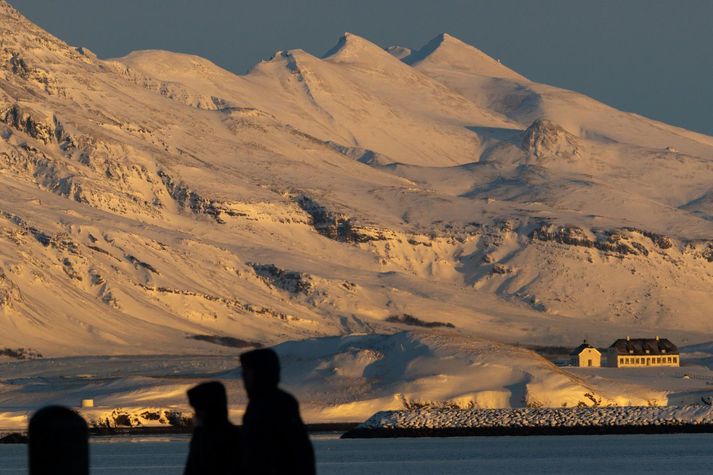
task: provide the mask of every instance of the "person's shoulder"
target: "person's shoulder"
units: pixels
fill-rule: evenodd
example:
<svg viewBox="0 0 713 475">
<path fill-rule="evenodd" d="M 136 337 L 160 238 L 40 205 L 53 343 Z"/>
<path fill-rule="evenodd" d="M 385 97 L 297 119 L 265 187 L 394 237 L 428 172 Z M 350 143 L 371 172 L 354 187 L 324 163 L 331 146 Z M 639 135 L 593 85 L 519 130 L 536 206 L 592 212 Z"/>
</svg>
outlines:
<svg viewBox="0 0 713 475">
<path fill-rule="evenodd" d="M 297 407 L 299 405 L 297 399 L 291 394 L 281 389 L 277 389 L 276 396 L 282 404 L 286 404 Z"/>
</svg>

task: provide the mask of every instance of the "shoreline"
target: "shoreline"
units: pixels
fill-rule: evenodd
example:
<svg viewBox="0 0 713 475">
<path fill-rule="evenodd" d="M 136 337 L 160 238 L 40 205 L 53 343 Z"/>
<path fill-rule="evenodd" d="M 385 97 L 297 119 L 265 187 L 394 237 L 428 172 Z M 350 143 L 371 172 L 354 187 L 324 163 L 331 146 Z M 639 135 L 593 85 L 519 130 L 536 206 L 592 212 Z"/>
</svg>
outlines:
<svg viewBox="0 0 713 475">
<path fill-rule="evenodd" d="M 476 436 L 581 435 L 638 434 L 713 433 L 713 407 L 706 405 L 684 406 L 628 406 L 557 408 L 476 409 L 438 408 L 421 408 L 413 410 L 387 411 L 378 412 L 365 422 L 343 434 L 343 438 L 441 437 Z"/>
<path fill-rule="evenodd" d="M 341 437 L 342 439 L 375 438 L 420 438 L 431 437 L 435 438 L 458 437 L 554 436 L 591 435 L 616 435 L 698 433 L 713 433 L 713 424 L 663 424 L 661 425 L 584 426 L 571 426 L 561 427 L 549 426 L 527 427 L 466 427 L 434 428 L 356 428 L 346 431 Z"/>
<path fill-rule="evenodd" d="M 194 427 L 188 426 L 180 427 L 176 426 L 164 427 L 156 426 L 158 427 L 89 427 L 89 437 L 133 436 L 172 435 L 191 435 Z M 356 422 L 342 422 L 340 423 L 323 423 L 305 424 L 308 433 L 312 434 L 330 432 L 337 432 L 346 433 L 356 428 L 360 424 Z M 4 429 L 0 431 L 0 444 L 22 444 L 27 443 L 27 430 L 22 430 Z"/>
</svg>

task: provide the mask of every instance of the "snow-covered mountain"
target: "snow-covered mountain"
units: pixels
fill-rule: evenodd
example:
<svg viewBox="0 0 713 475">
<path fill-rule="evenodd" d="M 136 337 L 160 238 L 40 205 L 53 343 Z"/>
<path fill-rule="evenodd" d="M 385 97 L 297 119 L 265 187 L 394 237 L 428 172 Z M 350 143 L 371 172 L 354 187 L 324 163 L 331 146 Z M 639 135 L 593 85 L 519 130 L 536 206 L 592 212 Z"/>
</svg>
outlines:
<svg viewBox="0 0 713 475">
<path fill-rule="evenodd" d="M 30 348 L 48 356 L 74 355 L 235 353 L 235 348 L 363 333 L 391 334 L 417 326 L 426 334 L 540 345 L 573 344 L 585 336 L 602 345 L 625 334 L 667 334 L 681 343 L 707 341 L 713 331 L 709 310 L 713 303 L 713 138 L 615 109 L 577 93 L 533 82 L 475 48 L 445 33 L 417 50 L 381 47 L 348 32 L 321 58 L 300 50 L 279 51 L 240 77 L 198 57 L 161 51 L 140 51 L 115 60 L 100 60 L 86 48 L 69 46 L 42 30 L 0 1 L 0 349 Z M 537 368 L 548 363 L 531 353 Z"/>
</svg>

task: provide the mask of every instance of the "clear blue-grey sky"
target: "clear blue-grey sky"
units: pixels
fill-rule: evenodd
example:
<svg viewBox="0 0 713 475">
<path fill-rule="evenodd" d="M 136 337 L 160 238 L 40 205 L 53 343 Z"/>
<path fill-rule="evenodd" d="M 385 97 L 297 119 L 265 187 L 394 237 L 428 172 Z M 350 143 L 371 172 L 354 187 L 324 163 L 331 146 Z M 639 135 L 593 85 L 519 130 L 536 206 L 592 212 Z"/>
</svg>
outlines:
<svg viewBox="0 0 713 475">
<path fill-rule="evenodd" d="M 301 48 L 318 55 L 329 49 L 346 30 L 384 46 L 395 44 L 417 48 L 444 31 L 476 46 L 533 80 L 580 91 L 622 109 L 713 135 L 713 1 L 707 0 L 119 0 L 8 0 L 33 21 L 69 43 L 88 47 L 101 57 L 117 57 L 137 49 L 163 49 L 198 54 L 240 74 L 278 49 Z"/>
</svg>

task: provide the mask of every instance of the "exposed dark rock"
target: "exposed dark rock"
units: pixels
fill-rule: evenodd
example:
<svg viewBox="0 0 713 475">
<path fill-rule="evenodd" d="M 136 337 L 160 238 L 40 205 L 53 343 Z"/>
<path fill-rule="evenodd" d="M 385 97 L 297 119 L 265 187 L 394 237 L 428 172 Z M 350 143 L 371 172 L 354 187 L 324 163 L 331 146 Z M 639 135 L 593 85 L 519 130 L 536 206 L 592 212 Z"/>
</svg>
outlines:
<svg viewBox="0 0 713 475">
<path fill-rule="evenodd" d="M 553 227 L 548 225 L 542 225 L 531 233 L 530 238 L 542 241 L 553 241 L 562 244 L 591 248 L 595 247 L 596 241 L 589 237 L 582 228 L 566 226 Z"/>
<path fill-rule="evenodd" d="M 431 243 L 427 241 L 421 241 L 411 238 L 409 240 L 408 238 L 408 243 L 415 246 L 419 245 L 427 247 L 432 247 L 432 243 Z"/>
<path fill-rule="evenodd" d="M 450 328 L 455 328 L 454 324 L 447 322 L 431 322 L 422 320 L 409 314 L 402 314 L 398 315 L 392 315 L 386 318 L 387 322 L 404 324 L 414 326 L 429 328 L 437 328 L 441 327 Z"/>
<path fill-rule="evenodd" d="M 496 258 L 491 254 L 484 254 L 481 259 L 484 263 L 491 263 L 495 262 Z"/>
<path fill-rule="evenodd" d="M 17 215 L 4 211 L 0 211 L 0 215 L 19 227 L 22 231 L 31 235 L 40 243 L 46 247 L 52 247 L 59 250 L 67 251 L 73 254 L 79 254 L 79 247 L 68 235 L 61 233 L 53 235 L 43 231 L 27 223 L 24 219 Z"/>
<path fill-rule="evenodd" d="M 709 243 L 702 253 L 703 258 L 704 258 L 709 262 L 713 262 L 713 243 Z"/>
<path fill-rule="evenodd" d="M 492 273 L 494 274 L 498 274 L 503 275 L 512 273 L 513 271 L 511 267 L 501 264 L 494 264 L 492 268 Z"/>
<path fill-rule="evenodd" d="M 256 342 L 252 342 L 232 337 L 226 336 L 204 335 L 193 335 L 186 337 L 189 339 L 211 343 L 222 346 L 234 348 L 261 348 L 262 344 Z"/>
<path fill-rule="evenodd" d="M 673 241 L 670 237 L 660 234 L 635 228 L 628 227 L 622 229 L 638 233 L 648 238 L 659 248 L 664 250 L 673 247 Z"/>
<path fill-rule="evenodd" d="M 300 195 L 296 197 L 295 202 L 311 217 L 313 226 L 317 232 L 331 239 L 342 242 L 359 243 L 387 239 L 383 232 L 373 229 L 355 225 L 352 218 L 337 212 L 333 212 L 306 195 Z"/>
<path fill-rule="evenodd" d="M 145 421 L 156 422 L 166 427 L 179 428 L 191 427 L 193 422 L 191 417 L 179 411 L 164 409 L 147 409 L 140 413 L 135 413 L 122 409 L 115 409 L 107 416 L 102 419 L 90 421 L 92 428 L 99 430 L 106 429 L 111 430 L 125 428 L 139 428 L 143 427 Z"/>
<path fill-rule="evenodd" d="M 621 255 L 639 255 L 648 256 L 649 252 L 647 248 L 641 244 L 636 242 L 631 242 L 624 238 L 619 232 L 613 231 L 606 231 L 594 238 L 590 238 L 582 228 L 569 226 L 560 226 L 542 225 L 530 234 L 531 239 L 542 241 L 551 241 L 563 244 L 581 247 L 592 248 L 605 252 Z"/>
<path fill-rule="evenodd" d="M 41 117 L 41 114 L 24 108 L 17 104 L 0 114 L 0 120 L 11 127 L 32 137 L 46 144 L 52 143 L 71 142 L 71 138 L 67 135 L 60 121 L 55 117 Z"/>
<path fill-rule="evenodd" d="M 578 158 L 581 154 L 577 138 L 558 125 L 544 119 L 536 119 L 524 133 L 522 143 L 522 148 L 532 156 L 539 159 L 551 156 L 555 156 L 567 158 Z"/>
<path fill-rule="evenodd" d="M 134 284 L 148 291 L 169 294 L 188 296 L 201 298 L 213 302 L 219 303 L 231 309 L 235 309 L 248 310 L 244 304 L 235 299 L 230 299 L 208 294 L 186 290 L 163 287 L 155 287 L 136 282 Z"/>
<path fill-rule="evenodd" d="M 31 360 L 41 358 L 44 356 L 35 350 L 28 348 L 0 348 L 0 356 L 12 358 L 18 360 Z"/>
<path fill-rule="evenodd" d="M 298 293 L 307 294 L 311 292 L 313 288 L 313 284 L 309 275 L 293 271 L 287 271 L 279 268 L 273 264 L 265 264 L 249 263 L 257 275 L 269 284 L 286 291 L 294 294 Z"/>
<path fill-rule="evenodd" d="M 194 422 L 193 417 L 185 415 L 185 414 L 179 411 L 165 411 L 165 415 L 167 419 L 170 426 L 178 428 L 188 428 L 193 427 Z"/>
<path fill-rule="evenodd" d="M 190 189 L 185 183 L 176 183 L 169 175 L 162 171 L 158 171 L 158 175 L 162 180 L 169 194 L 181 207 L 186 208 L 197 214 L 203 214 L 209 216 L 220 224 L 225 224 L 225 221 L 220 217 L 224 211 L 228 214 L 230 214 L 220 203 L 203 197 L 195 191 Z"/>
<path fill-rule="evenodd" d="M 159 272 L 151 265 L 145 262 L 144 262 L 132 255 L 127 255 L 126 258 L 136 269 L 142 268 L 147 270 L 154 274 L 159 274 Z"/>
<path fill-rule="evenodd" d="M 654 233 L 645 231 L 642 233 L 647 237 L 652 240 L 653 243 L 661 249 L 668 249 L 673 247 L 673 243 L 672 239 L 664 235 Z"/>
<path fill-rule="evenodd" d="M 269 309 L 269 308 L 258 305 L 248 303 L 243 306 L 244 309 L 256 315 L 266 315 L 286 321 L 290 318 L 287 314 Z"/>
</svg>

